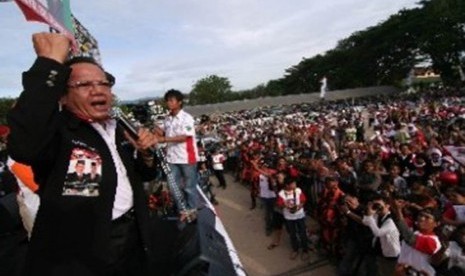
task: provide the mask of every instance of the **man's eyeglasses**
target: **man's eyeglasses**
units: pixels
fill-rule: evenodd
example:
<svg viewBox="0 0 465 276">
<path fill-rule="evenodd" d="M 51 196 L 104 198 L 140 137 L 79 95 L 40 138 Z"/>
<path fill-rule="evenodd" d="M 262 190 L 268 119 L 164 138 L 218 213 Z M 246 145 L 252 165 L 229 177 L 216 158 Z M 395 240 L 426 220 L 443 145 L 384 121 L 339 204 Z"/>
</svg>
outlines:
<svg viewBox="0 0 465 276">
<path fill-rule="evenodd" d="M 89 90 L 93 87 L 96 86 L 100 88 L 109 89 L 114 85 L 114 82 L 111 82 L 107 80 L 102 80 L 98 81 L 78 81 L 71 83 L 67 85 L 68 88 L 72 88 L 82 90 Z"/>
</svg>

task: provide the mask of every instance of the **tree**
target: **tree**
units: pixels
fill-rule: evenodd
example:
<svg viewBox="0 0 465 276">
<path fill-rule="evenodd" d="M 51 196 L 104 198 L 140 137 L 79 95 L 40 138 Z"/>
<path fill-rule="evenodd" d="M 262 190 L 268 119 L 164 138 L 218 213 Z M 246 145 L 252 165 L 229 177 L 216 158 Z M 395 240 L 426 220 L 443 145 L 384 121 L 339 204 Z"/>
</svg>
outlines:
<svg viewBox="0 0 465 276">
<path fill-rule="evenodd" d="M 429 1 L 421 1 L 424 6 L 422 10 L 423 14 L 423 20 L 422 33 L 420 37 L 420 47 L 424 52 L 430 56 L 433 64 L 433 68 L 440 72 L 443 82 L 447 85 L 455 85 L 459 84 L 460 77 L 458 73 L 455 69 L 458 66 L 462 66 L 461 59 L 465 52 L 465 5 L 463 0 L 431 0 Z"/>
<path fill-rule="evenodd" d="M 198 81 L 194 86 L 190 96 L 192 104 L 200 104 L 220 102 L 241 99 L 315 92 L 319 90 L 321 77 L 325 76 L 329 79 L 330 90 L 383 85 L 401 85 L 413 67 L 424 61 L 430 62 L 435 71 L 440 73 L 444 84 L 450 86 L 460 84 L 460 76 L 465 70 L 465 0 L 420 0 L 418 7 L 411 9 L 404 9 L 393 15 L 383 22 L 352 34 L 339 42 L 335 48 L 310 58 L 304 58 L 297 64 L 285 70 L 284 76 L 278 79 L 268 81 L 267 85 L 259 85 L 254 88 L 232 93 L 230 84 L 228 79 L 212 75 Z"/>
<path fill-rule="evenodd" d="M 189 95 L 189 104 L 194 105 L 214 103 L 222 102 L 232 100 L 235 98 L 231 90 L 232 87 L 228 78 L 216 76 L 217 75 L 211 75 L 197 81 L 193 86 L 193 88 Z"/>
<path fill-rule="evenodd" d="M 6 124 L 6 116 L 8 112 L 12 107 L 16 100 L 17 99 L 9 98 L 0 98 L 0 124 Z"/>
<path fill-rule="evenodd" d="M 465 0 L 423 0 L 420 7 L 408 10 L 405 9 L 391 16 L 385 21 L 361 31 L 356 32 L 339 42 L 336 48 L 310 58 L 305 58 L 299 63 L 286 70 L 286 75 L 278 81 L 283 84 L 282 94 L 288 94 L 305 93 L 317 90 L 322 76 L 327 76 L 330 81 L 331 90 L 380 85 L 399 85 L 411 69 L 423 59 L 431 60 L 433 68 L 440 72 L 443 82 L 447 85 L 456 85 L 460 83 L 459 67 L 465 69 Z"/>
</svg>

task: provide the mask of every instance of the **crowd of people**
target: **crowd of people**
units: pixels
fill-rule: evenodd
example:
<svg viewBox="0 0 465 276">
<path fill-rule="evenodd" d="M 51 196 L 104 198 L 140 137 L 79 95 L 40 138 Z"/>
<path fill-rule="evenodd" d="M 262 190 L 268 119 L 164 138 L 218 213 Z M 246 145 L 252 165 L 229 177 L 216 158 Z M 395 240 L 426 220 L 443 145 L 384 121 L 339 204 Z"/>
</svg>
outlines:
<svg viewBox="0 0 465 276">
<path fill-rule="evenodd" d="M 4 271 L 34 275 L 62 275 L 71 271 L 76 275 L 149 275 L 153 265 L 148 206 L 157 202 L 148 202 L 142 183 L 161 177 L 151 149 L 159 143 L 166 144 L 167 162 L 177 184 L 184 183 L 186 210 L 198 209 L 197 183 L 214 204 L 218 203 L 211 188 L 209 167 L 223 190 L 233 184 L 224 176 L 225 171 L 250 189 L 250 209 L 255 209 L 259 198 L 264 211 L 264 234 L 271 237 L 269 251 L 281 245 L 284 232 L 288 233 L 291 247 L 290 258 L 308 260 L 313 249 L 336 259 L 338 275 L 465 275 L 465 110 L 463 91 L 456 89 L 432 89 L 415 93 L 260 108 L 216 115 L 199 122 L 183 110 L 183 94 L 176 90 L 169 90 L 164 97 L 170 112 L 162 128 L 154 130 L 140 128 L 135 137 L 131 137 L 109 114 L 112 102 L 111 88 L 116 80 L 94 60 L 87 58 L 66 59 L 70 43 L 62 35 L 41 33 L 33 36 L 34 48 L 38 57 L 31 69 L 24 74 L 24 91 L 9 114 L 9 127 L 0 127 L 1 146 L 8 143 L 8 151 L 0 158 L 11 161 L 12 171 L 16 160 L 25 163 L 36 183 L 30 184 L 5 166 L 0 166 L 0 237 L 1 275 Z M 33 219 L 34 231 L 21 223 L 16 202 L 21 195 L 18 178 L 33 192 L 40 187 L 40 206 Z M 205 135 L 219 137 L 220 142 L 207 153 L 202 139 Z M 197 134 L 202 138 L 195 144 Z"/>
<path fill-rule="evenodd" d="M 265 211 L 265 234 L 271 236 L 270 250 L 281 244 L 284 228 L 289 235 L 292 251 L 289 258 L 294 259 L 300 254 L 302 259 L 309 259 L 309 250 L 316 248 L 321 253 L 336 258 L 338 275 L 465 275 L 465 111 L 463 91 L 456 89 L 433 88 L 419 93 L 368 97 L 355 99 L 262 108 L 227 113 L 210 117 L 197 126 L 200 136 L 217 136 L 221 139 L 220 147 L 226 158 L 225 169 L 250 189 L 250 208 L 254 209 L 259 198 Z M 309 220 L 315 221 L 317 226 L 309 226 Z"/>
</svg>

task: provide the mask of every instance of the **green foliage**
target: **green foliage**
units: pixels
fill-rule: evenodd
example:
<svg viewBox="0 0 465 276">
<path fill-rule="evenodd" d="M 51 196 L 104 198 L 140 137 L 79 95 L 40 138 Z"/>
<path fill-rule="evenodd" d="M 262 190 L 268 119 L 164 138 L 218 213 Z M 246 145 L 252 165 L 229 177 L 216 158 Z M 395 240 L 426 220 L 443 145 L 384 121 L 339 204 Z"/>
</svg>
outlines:
<svg viewBox="0 0 465 276">
<path fill-rule="evenodd" d="M 431 0 L 421 2 L 424 6 L 422 10 L 423 19 L 420 27 L 422 31 L 419 37 L 420 48 L 431 57 L 434 68 L 441 73 L 441 77 L 445 85 L 460 85 L 460 78 L 455 66 L 464 66 L 464 62 L 463 57 L 465 53 L 465 2 L 461 0 Z"/>
<path fill-rule="evenodd" d="M 215 75 L 211 75 L 197 81 L 194 85 L 192 90 L 189 95 L 189 104 L 192 105 L 205 104 L 221 102 L 228 101 L 236 99 L 231 90 L 232 87 L 228 78 L 220 77 Z"/>
<path fill-rule="evenodd" d="M 6 120 L 6 116 L 8 112 L 12 107 L 16 100 L 17 99 L 7 98 L 0 98 L 0 124 L 7 124 Z"/>
<path fill-rule="evenodd" d="M 351 88 L 363 86 L 386 85 L 398 85 L 407 75 L 410 70 L 423 59 L 428 58 L 432 63 L 433 68 L 440 72 L 444 83 L 448 85 L 456 85 L 460 83 L 458 71 L 455 67 L 465 65 L 465 0 L 430 0 L 421 2 L 421 7 L 409 10 L 403 10 L 378 25 L 356 32 L 349 37 L 340 41 L 336 48 L 323 54 L 306 59 L 286 70 L 283 82 L 285 86 L 284 94 L 304 93 L 318 90 L 320 79 L 324 76 L 328 77 L 330 90 Z"/>
</svg>

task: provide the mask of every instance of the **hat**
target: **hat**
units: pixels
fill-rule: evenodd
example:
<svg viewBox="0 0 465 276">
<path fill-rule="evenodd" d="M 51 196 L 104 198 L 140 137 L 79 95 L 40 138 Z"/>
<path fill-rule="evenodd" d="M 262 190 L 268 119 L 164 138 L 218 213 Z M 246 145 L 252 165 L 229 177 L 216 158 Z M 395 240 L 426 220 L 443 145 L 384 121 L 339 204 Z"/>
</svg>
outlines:
<svg viewBox="0 0 465 276">
<path fill-rule="evenodd" d="M 440 156 L 441 157 L 442 157 L 442 153 L 439 149 L 435 148 L 433 148 L 430 153 L 430 155 L 431 155 L 435 154 Z"/>
</svg>

